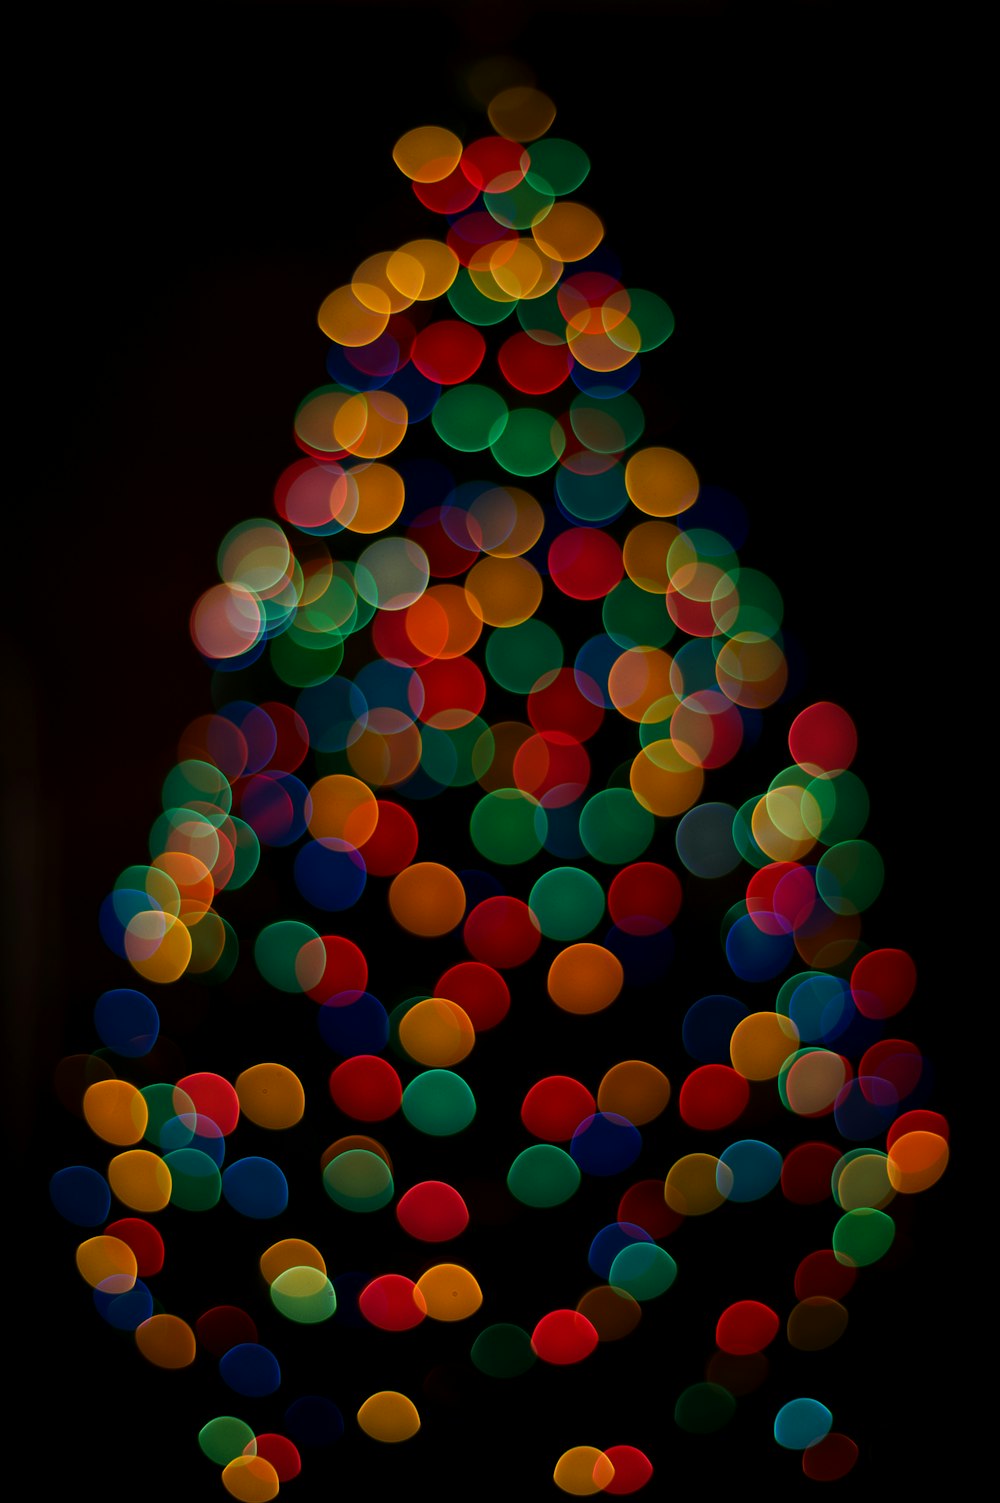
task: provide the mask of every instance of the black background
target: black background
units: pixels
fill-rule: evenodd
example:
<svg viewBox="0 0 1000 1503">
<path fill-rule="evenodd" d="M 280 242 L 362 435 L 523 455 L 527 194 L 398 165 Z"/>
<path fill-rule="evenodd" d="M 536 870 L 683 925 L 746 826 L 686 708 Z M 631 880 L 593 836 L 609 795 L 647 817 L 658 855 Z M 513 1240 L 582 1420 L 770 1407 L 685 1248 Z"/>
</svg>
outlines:
<svg viewBox="0 0 1000 1503">
<path fill-rule="evenodd" d="M 936 668 L 937 504 L 924 459 L 935 428 L 942 363 L 927 325 L 926 290 L 939 249 L 928 207 L 941 189 L 937 115 L 918 82 L 930 39 L 817 4 L 763 9 L 626 4 L 454 7 L 224 5 L 118 21 L 66 20 L 26 33 L 23 64 L 36 94 L 17 143 L 19 281 L 11 286 L 24 472 L 6 552 L 14 591 L 5 810 L 12 1143 L 30 1166 L 31 1235 L 11 1278 L 27 1337 L 20 1346 L 33 1465 L 57 1495 L 99 1483 L 108 1499 L 224 1496 L 193 1437 L 214 1412 L 252 1413 L 204 1367 L 178 1375 L 156 1373 L 99 1321 L 71 1264 L 77 1236 L 46 1207 L 47 1175 L 93 1150 L 47 1089 L 60 1054 L 90 1048 L 92 1001 L 105 986 L 127 984 L 96 936 L 95 912 L 116 872 L 139 856 L 180 728 L 209 707 L 207 677 L 186 636 L 191 603 L 211 583 L 217 542 L 242 517 L 268 514 L 274 478 L 295 456 L 289 421 L 301 396 L 325 379 L 315 308 L 367 253 L 435 229 L 391 165 L 391 144 L 414 124 L 436 121 L 470 138 L 489 127 L 461 92 L 463 69 L 481 55 L 503 51 L 526 62 L 558 105 L 557 132 L 584 146 L 594 165 L 581 197 L 601 214 L 630 281 L 667 297 L 678 332 L 647 364 L 639 393 L 668 441 L 746 503 L 753 525 L 743 556 L 775 577 L 808 661 L 808 696 L 844 702 L 861 730 L 858 770 L 873 796 L 870 835 L 886 858 L 888 881 L 865 935 L 915 952 L 922 984 L 901 1029 L 936 1061 L 940 1110 L 955 1109 L 957 1048 L 940 1012 L 947 979 L 937 896 L 928 891 L 935 814 L 926 770 Z M 325 1379 L 348 1416 L 348 1436 L 328 1458 L 308 1458 L 296 1496 L 394 1495 L 431 1478 L 442 1503 L 474 1493 L 546 1498 L 553 1461 L 568 1444 L 635 1442 L 655 1460 L 654 1496 L 695 1480 L 715 1489 L 751 1479 L 790 1495 L 806 1489 L 797 1458 L 767 1439 L 776 1404 L 803 1391 L 825 1399 L 863 1453 L 844 1491 L 911 1485 L 948 1464 L 959 1407 L 954 1188 L 948 1180 L 901 1212 L 897 1250 L 858 1284 L 846 1338 L 806 1370 L 779 1355 L 764 1393 L 743 1401 L 732 1431 L 697 1444 L 672 1427 L 673 1401 L 711 1352 L 711 1325 L 678 1298 L 669 1316 L 651 1308 L 637 1336 L 568 1373 L 540 1373 L 499 1401 L 485 1381 L 473 1408 L 419 1398 L 426 1349 L 413 1359 L 411 1390 L 426 1418 L 420 1438 L 397 1452 L 363 1443 L 350 1407 L 377 1385 L 407 1387 L 397 1339 L 343 1333 Z M 714 1310 L 741 1294 L 739 1239 L 720 1222 L 687 1253 Z M 525 1320 L 527 1230 L 520 1224 L 483 1233 L 489 1278 L 513 1291 L 500 1319 Z M 823 1244 L 826 1221 L 772 1220 L 774 1300 L 788 1299 L 789 1252 Z M 192 1274 L 166 1305 L 194 1319 L 202 1302 L 234 1298 L 232 1285 L 205 1294 Z M 551 1303 L 574 1303 L 586 1282 L 554 1265 Z M 361 1239 L 354 1267 L 400 1268 L 399 1257 Z M 486 1132 L 467 1147 L 466 1174 L 491 1161 Z M 467 1336 L 441 1335 L 442 1362 L 465 1355 Z M 531 1061 L 526 1084 L 559 1062 Z"/>
</svg>

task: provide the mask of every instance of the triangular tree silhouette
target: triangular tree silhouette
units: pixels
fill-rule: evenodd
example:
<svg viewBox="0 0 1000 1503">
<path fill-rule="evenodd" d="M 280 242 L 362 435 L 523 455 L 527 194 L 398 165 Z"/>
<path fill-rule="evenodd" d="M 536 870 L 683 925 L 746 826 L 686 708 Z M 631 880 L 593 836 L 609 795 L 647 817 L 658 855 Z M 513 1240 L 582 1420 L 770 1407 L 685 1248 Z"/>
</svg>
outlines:
<svg viewBox="0 0 1000 1503">
<path fill-rule="evenodd" d="M 604 1350 L 599 1389 L 628 1387 L 628 1347 L 686 1322 L 693 1346 L 663 1380 L 668 1409 L 685 1445 L 726 1430 L 775 1365 L 783 1375 L 757 1443 L 799 1453 L 807 1477 L 843 1476 L 858 1454 L 801 1355 L 835 1345 L 847 1324 L 850 1288 L 893 1244 L 892 1200 L 931 1187 L 948 1163 L 948 1124 L 924 1105 L 924 1063 L 915 1045 L 884 1035 L 916 987 L 910 956 L 862 942 L 862 917 L 882 888 L 882 858 L 864 835 L 869 797 L 853 770 L 856 727 L 841 706 L 805 701 L 783 646 L 781 593 L 767 574 L 740 561 L 749 526 L 741 505 L 645 428 L 639 365 L 671 337 L 674 316 L 658 293 L 629 286 L 595 211 L 576 198 L 590 166 L 581 148 L 550 133 L 556 110 L 539 90 L 515 85 L 489 103 L 490 133 L 465 144 L 449 128 L 418 126 L 393 151 L 431 230 L 364 261 L 321 305 L 329 379 L 303 399 L 293 424 L 300 455 L 276 481 L 276 515 L 235 526 L 218 549 L 218 579 L 193 605 L 189 631 L 212 673 L 212 708 L 184 730 L 144 858 L 119 875 L 99 918 L 120 975 L 93 1010 L 100 1048 L 64 1062 L 59 1089 L 93 1129 L 96 1161 L 56 1172 L 52 1200 L 82 1236 L 75 1258 L 101 1315 L 161 1370 L 209 1360 L 217 1413 L 198 1419 L 201 1448 L 235 1498 L 268 1499 L 300 1470 L 337 1474 L 330 1440 L 401 1442 L 422 1431 L 441 1468 L 466 1428 L 480 1441 L 496 1391 L 531 1372 L 547 1396 Z M 549 1468 L 517 1472 L 529 1495 L 636 1492 L 663 1461 L 655 1433 L 579 1439 L 561 1411 L 538 1406 L 532 1443 Z M 371 1332 L 368 1363 L 329 1378 L 327 1324 Z M 237 1295 L 198 1294 L 220 1282 L 201 1227 L 211 1211 Z M 161 1009 L 187 1049 L 185 1068 L 159 1076 Z M 739 1263 L 745 1294 L 734 1298 L 712 1242 Z M 373 1332 L 397 1333 L 398 1361 Z"/>
</svg>

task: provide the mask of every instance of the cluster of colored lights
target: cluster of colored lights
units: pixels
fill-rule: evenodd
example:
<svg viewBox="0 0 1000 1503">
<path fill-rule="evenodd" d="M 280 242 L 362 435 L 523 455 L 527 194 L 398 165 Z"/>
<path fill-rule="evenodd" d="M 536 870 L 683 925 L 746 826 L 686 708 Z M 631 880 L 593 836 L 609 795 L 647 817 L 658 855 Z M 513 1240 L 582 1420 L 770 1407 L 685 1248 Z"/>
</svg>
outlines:
<svg viewBox="0 0 1000 1503">
<path fill-rule="evenodd" d="M 629 1333 L 684 1272 L 663 1244 L 688 1219 L 779 1192 L 791 1205 L 833 1204 L 830 1244 L 802 1256 L 787 1312 L 749 1296 L 720 1310 L 704 1378 L 675 1395 L 675 1423 L 694 1435 L 718 1432 L 769 1371 L 764 1351 L 781 1334 L 802 1353 L 829 1348 L 844 1334 L 849 1288 L 893 1243 L 892 1199 L 930 1188 L 948 1164 L 948 1124 L 924 1105 L 927 1070 L 918 1046 L 885 1030 L 915 992 L 916 968 L 903 950 L 862 946 L 862 917 L 883 886 L 849 715 L 826 701 L 802 709 L 788 729 L 788 764 L 738 805 L 702 799 L 710 774 L 732 762 L 788 688 L 780 593 L 768 576 L 739 562 L 747 523 L 734 498 L 702 486 L 689 460 L 666 446 L 644 446 L 638 358 L 670 337 L 674 318 L 656 294 L 624 285 L 596 214 L 571 198 L 590 167 L 578 146 L 547 136 L 555 110 L 537 90 L 509 88 L 489 106 L 494 134 L 466 145 L 444 128 L 420 127 L 397 142 L 394 160 L 445 232 L 369 258 L 320 307 L 330 380 L 304 398 L 294 418 L 300 456 L 275 485 L 277 520 L 254 518 L 230 530 L 217 553 L 219 578 L 193 606 L 190 636 L 213 671 L 214 708 L 185 729 L 144 860 L 122 872 L 99 912 L 103 939 L 141 984 L 226 983 L 240 961 L 240 937 L 222 910 L 271 850 L 287 849 L 301 917 L 275 918 L 252 937 L 253 966 L 267 988 L 314 1003 L 323 1090 L 350 1127 L 321 1153 L 318 1177 L 335 1216 L 390 1214 L 421 1248 L 461 1239 L 471 1211 L 455 1185 L 430 1179 L 399 1186 L 388 1146 L 365 1129 L 399 1119 L 425 1138 L 453 1139 L 473 1123 L 478 1102 L 460 1067 L 490 1029 L 517 1024 L 510 977 L 532 964 L 557 1010 L 584 1019 L 666 976 L 685 892 L 750 868 L 743 895 L 721 915 L 721 954 L 736 982 L 771 989 L 769 1007 L 714 992 L 686 1001 L 679 1033 L 690 1063 L 677 1088 L 656 1062 L 627 1057 L 604 1067 L 594 1093 L 573 1074 L 544 1075 L 525 1094 L 519 1116 L 530 1142 L 511 1153 L 506 1188 L 519 1206 L 548 1211 L 633 1168 L 645 1152 L 642 1129 L 669 1109 L 707 1144 L 623 1188 L 614 1221 L 596 1229 L 585 1259 L 594 1281 L 573 1305 L 537 1313 L 530 1329 L 491 1318 L 474 1271 L 449 1260 L 339 1286 L 317 1244 L 297 1235 L 285 1164 L 253 1153 L 230 1159 L 242 1122 L 282 1135 L 302 1123 L 313 1081 L 272 1060 L 249 1065 L 231 1081 L 212 1069 L 138 1087 L 127 1076 L 158 1042 L 159 1009 L 131 984 L 104 992 L 93 1011 L 101 1049 L 63 1061 L 59 1089 L 112 1155 L 102 1170 L 75 1164 L 52 1177 L 55 1207 L 88 1235 L 75 1256 L 99 1313 L 157 1367 L 183 1369 L 207 1352 L 228 1392 L 256 1402 L 286 1390 L 281 1362 L 242 1307 L 169 1313 L 154 1294 L 167 1254 L 152 1217 L 169 1206 L 200 1214 L 224 1201 L 249 1223 L 283 1222 L 254 1252 L 274 1310 L 297 1327 L 322 1326 L 350 1301 L 368 1326 L 398 1333 L 432 1322 L 472 1321 L 468 1360 L 491 1379 L 577 1363 Z M 225 1413 L 203 1424 L 200 1445 L 234 1498 L 266 1501 L 345 1426 L 330 1396 L 310 1393 L 283 1404 L 280 1431 L 264 1433 Z M 777 1408 L 773 1436 L 818 1481 L 845 1475 L 858 1453 L 821 1401 L 799 1396 Z M 570 1495 L 637 1492 L 653 1473 L 642 1450 L 574 1444 L 553 1459 L 555 1485 Z M 422 1423 L 411 1397 L 385 1388 L 355 1407 L 359 1429 L 378 1442 L 404 1442 Z M 408 945 L 414 994 L 388 1002 L 367 988 L 386 930 Z M 762 1093 L 807 1135 L 788 1151 L 733 1130 Z M 423 423 L 432 456 L 393 457 Z M 447 966 L 428 968 L 422 941 L 454 945 Z M 661 858 L 669 841 L 684 879 Z"/>
</svg>

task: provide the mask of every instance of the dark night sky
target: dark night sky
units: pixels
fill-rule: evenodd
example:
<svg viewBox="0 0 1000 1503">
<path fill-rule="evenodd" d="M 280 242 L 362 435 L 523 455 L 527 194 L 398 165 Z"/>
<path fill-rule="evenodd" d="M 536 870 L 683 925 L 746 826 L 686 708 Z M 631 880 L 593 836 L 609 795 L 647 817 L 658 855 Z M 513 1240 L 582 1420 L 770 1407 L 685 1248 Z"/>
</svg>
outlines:
<svg viewBox="0 0 1000 1503">
<path fill-rule="evenodd" d="M 927 753 L 937 543 L 923 454 L 936 422 L 942 364 L 913 297 L 936 253 L 926 228 L 928 159 L 938 123 L 903 58 L 926 44 L 889 24 L 820 4 L 743 7 L 619 3 L 611 5 L 217 5 L 130 21 L 76 16 L 28 34 L 27 68 L 44 98 L 25 119 L 16 166 L 21 282 L 8 288 L 15 317 L 24 542 L 8 548 L 8 568 L 20 577 L 10 618 L 10 682 L 21 733 L 8 739 L 6 913 L 14 1091 L 9 1133 L 31 1168 L 29 1197 L 46 1285 L 26 1328 L 39 1475 L 53 1498 L 99 1474 L 107 1499 L 226 1496 L 192 1446 L 197 1425 L 228 1406 L 207 1380 L 193 1414 L 165 1377 L 107 1338 L 71 1265 L 76 1238 L 48 1209 L 44 1185 L 74 1139 L 46 1085 L 60 1053 L 90 1047 L 89 1010 L 110 971 L 93 919 L 112 877 L 144 848 L 150 807 L 182 725 L 207 708 L 207 675 L 187 640 L 188 610 L 211 580 L 217 541 L 241 517 L 268 514 L 273 479 L 295 456 L 288 429 L 297 401 L 325 378 L 315 308 L 367 253 L 433 229 L 391 165 L 391 144 L 414 124 L 440 121 L 469 136 L 487 128 L 459 90 L 464 67 L 485 53 L 505 52 L 528 63 L 559 109 L 556 130 L 586 149 L 594 167 L 581 197 L 601 214 L 631 282 L 664 295 L 677 316 L 677 334 L 648 364 L 642 395 L 664 441 L 690 455 L 703 477 L 740 495 L 753 521 L 745 558 L 775 577 L 809 664 L 809 693 L 846 703 L 862 731 L 861 773 L 873 797 L 872 833 L 890 873 L 873 925 L 881 942 L 914 949 L 923 981 L 904 1027 L 937 1061 L 941 1110 L 957 1106 L 957 1052 L 933 1008 L 946 979 L 944 945 L 926 911 Z M 837 1393 L 836 1423 L 867 1447 L 848 1490 L 916 1485 L 929 1467 L 947 1467 L 959 1406 L 954 1383 L 957 1267 L 947 1226 L 958 1199 L 947 1180 L 908 1219 L 912 1249 L 859 1300 L 855 1325 L 814 1385 Z M 677 1381 L 663 1332 L 638 1347 L 652 1374 L 643 1412 L 661 1496 L 674 1482 L 747 1480 L 739 1457 L 662 1439 L 651 1423 L 660 1391 L 666 1435 Z M 772 1454 L 765 1486 L 806 1490 L 796 1458 Z M 338 1479 L 353 1499 L 364 1459 L 346 1445 Z M 398 1452 L 374 1492 L 406 1483 L 409 1460 Z M 509 1496 L 554 1496 L 519 1485 L 511 1472 Z"/>
</svg>

